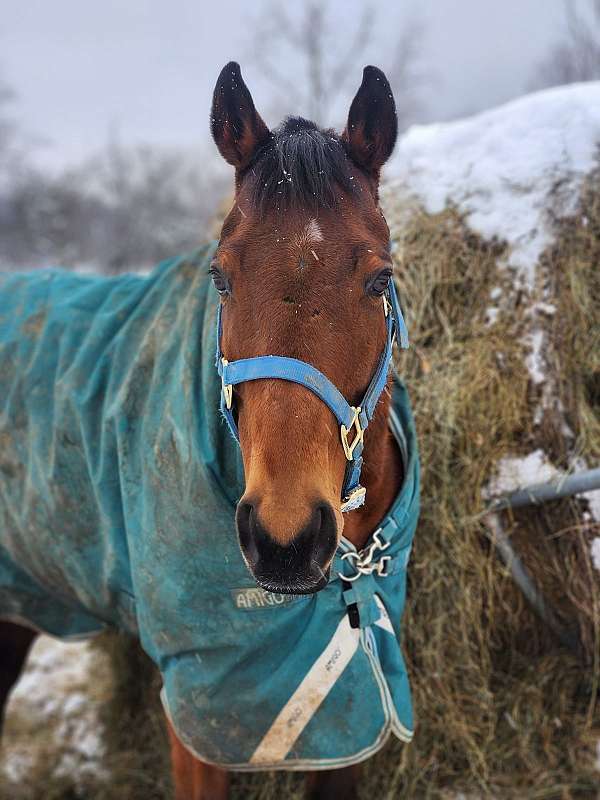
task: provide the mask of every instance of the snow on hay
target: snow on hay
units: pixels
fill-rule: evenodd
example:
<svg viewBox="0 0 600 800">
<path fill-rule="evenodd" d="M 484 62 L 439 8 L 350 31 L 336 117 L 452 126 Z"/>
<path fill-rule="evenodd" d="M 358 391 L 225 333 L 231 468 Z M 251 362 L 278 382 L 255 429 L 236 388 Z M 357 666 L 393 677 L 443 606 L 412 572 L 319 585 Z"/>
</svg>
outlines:
<svg viewBox="0 0 600 800">
<path fill-rule="evenodd" d="M 403 188 L 420 200 L 429 213 L 438 213 L 450 203 L 465 215 L 470 227 L 485 239 L 497 238 L 509 243 L 508 263 L 526 287 L 534 288 L 537 264 L 542 253 L 553 240 L 552 219 L 549 210 L 561 217 L 574 210 L 584 177 L 592 170 L 600 141 L 600 81 L 551 89 L 529 95 L 469 118 L 453 122 L 411 127 L 400 140 L 387 172 L 391 192 Z"/>
</svg>

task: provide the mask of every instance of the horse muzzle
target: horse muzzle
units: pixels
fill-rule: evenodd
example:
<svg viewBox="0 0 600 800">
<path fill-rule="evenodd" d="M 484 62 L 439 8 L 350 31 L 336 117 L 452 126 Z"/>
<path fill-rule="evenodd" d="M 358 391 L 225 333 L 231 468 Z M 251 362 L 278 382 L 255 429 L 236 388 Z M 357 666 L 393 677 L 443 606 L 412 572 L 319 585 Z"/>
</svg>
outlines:
<svg viewBox="0 0 600 800">
<path fill-rule="evenodd" d="M 276 532 L 268 530 L 261 520 L 259 503 L 244 498 L 237 507 L 236 522 L 241 550 L 247 565 L 259 585 L 270 592 L 286 594 L 311 594 L 325 587 L 329 579 L 330 566 L 337 546 L 337 524 L 334 510 L 328 502 L 322 501 L 314 504 L 307 524 L 291 538 L 276 537 Z"/>
</svg>

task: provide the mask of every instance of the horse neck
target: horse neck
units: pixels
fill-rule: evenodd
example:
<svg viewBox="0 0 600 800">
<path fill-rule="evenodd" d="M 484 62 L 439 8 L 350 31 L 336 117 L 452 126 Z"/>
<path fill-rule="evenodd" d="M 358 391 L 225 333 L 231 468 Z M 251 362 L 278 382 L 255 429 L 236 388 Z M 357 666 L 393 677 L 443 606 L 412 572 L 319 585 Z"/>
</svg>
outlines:
<svg viewBox="0 0 600 800">
<path fill-rule="evenodd" d="M 386 388 L 377 406 L 376 411 L 365 435 L 363 457 L 362 484 L 366 490 L 366 497 L 364 506 L 348 515 L 345 521 L 344 536 L 360 550 L 381 521 L 399 493 L 403 478 L 403 467 L 399 449 L 388 423 L 390 404 L 389 392 Z"/>
</svg>

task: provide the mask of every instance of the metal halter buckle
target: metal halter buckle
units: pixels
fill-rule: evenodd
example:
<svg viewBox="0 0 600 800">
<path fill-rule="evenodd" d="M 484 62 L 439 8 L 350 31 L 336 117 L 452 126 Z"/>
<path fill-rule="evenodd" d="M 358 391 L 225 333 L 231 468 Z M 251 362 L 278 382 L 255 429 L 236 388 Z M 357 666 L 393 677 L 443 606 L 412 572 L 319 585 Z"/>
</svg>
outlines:
<svg viewBox="0 0 600 800">
<path fill-rule="evenodd" d="M 362 408 L 360 407 L 351 407 L 354 415 L 351 424 L 349 428 L 342 424 L 340 428 L 341 438 L 343 447 L 347 460 L 352 461 L 353 459 L 353 453 L 358 444 L 363 443 L 364 432 L 361 426 L 359 416 Z M 355 437 L 351 444 L 348 443 L 348 433 L 353 428 L 355 428 Z"/>
<path fill-rule="evenodd" d="M 377 561 L 373 562 L 374 553 L 377 549 L 384 551 L 389 547 L 390 543 L 380 538 L 381 529 L 377 529 L 373 535 L 373 540 L 369 546 L 359 552 L 350 551 L 341 556 L 342 560 L 351 559 L 355 562 L 353 566 L 356 570 L 356 574 L 352 576 L 347 576 L 338 572 L 339 577 L 346 581 L 351 582 L 355 581 L 363 575 L 369 575 L 375 573 L 380 577 L 385 577 L 388 575 L 387 568 L 387 563 L 393 559 L 389 556 L 383 556 Z"/>
<path fill-rule="evenodd" d="M 226 408 L 231 410 L 232 402 L 232 394 L 233 388 L 231 384 L 225 384 L 224 380 L 222 375 L 222 392 L 225 400 Z M 223 368 L 229 364 L 228 360 L 222 357 L 221 361 L 222 361 Z"/>
</svg>

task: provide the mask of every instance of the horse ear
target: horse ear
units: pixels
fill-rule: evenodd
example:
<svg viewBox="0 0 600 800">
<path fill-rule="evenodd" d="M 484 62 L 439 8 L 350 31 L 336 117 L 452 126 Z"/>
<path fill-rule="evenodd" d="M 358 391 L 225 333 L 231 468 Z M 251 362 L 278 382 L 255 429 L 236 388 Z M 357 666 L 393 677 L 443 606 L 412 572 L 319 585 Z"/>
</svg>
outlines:
<svg viewBox="0 0 600 800">
<path fill-rule="evenodd" d="M 355 163 L 378 179 L 380 169 L 392 153 L 396 140 L 398 127 L 395 103 L 390 85 L 384 73 L 374 66 L 366 66 L 363 71 L 363 80 L 350 108 L 347 125 L 341 138 L 346 142 L 349 156 Z"/>
<path fill-rule="evenodd" d="M 243 80 L 239 64 L 232 61 L 223 68 L 219 76 L 214 90 L 211 114 L 211 131 L 215 142 L 223 158 L 238 170 L 242 170 L 247 166 L 257 149 L 270 135 L 269 130 L 255 108 L 250 92 Z"/>
</svg>

